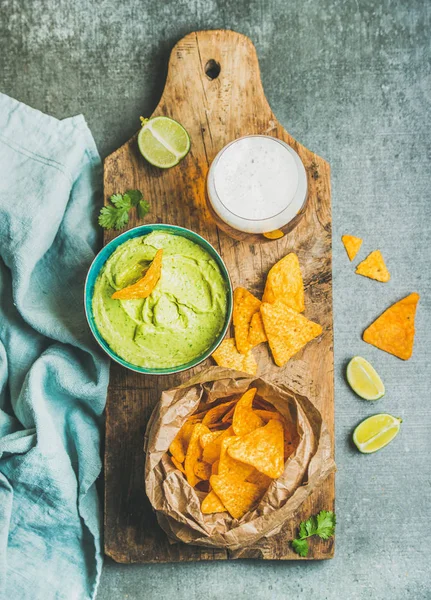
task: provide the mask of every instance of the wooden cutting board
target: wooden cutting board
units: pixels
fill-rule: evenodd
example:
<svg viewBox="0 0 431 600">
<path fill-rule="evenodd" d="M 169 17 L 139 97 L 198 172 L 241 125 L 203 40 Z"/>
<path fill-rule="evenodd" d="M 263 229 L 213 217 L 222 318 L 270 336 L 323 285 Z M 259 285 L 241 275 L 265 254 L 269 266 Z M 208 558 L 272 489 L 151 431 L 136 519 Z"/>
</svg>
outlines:
<svg viewBox="0 0 431 600">
<path fill-rule="evenodd" d="M 151 167 L 139 154 L 135 136 L 106 159 L 104 167 L 104 192 L 106 204 L 113 193 L 139 188 L 150 203 L 151 211 L 144 221 L 179 225 L 194 230 L 211 242 L 220 253 L 229 269 L 233 286 L 242 285 L 260 298 L 268 268 L 290 251 L 298 253 L 306 291 L 306 316 L 323 325 L 323 336 L 308 345 L 282 368 L 275 367 L 265 343 L 254 350 L 261 374 L 307 395 L 321 411 L 332 434 L 334 421 L 333 388 L 333 352 L 330 169 L 328 163 L 293 139 L 277 121 L 264 95 L 255 48 L 247 37 L 231 31 L 219 30 L 191 33 L 177 43 L 171 53 L 166 84 L 162 97 L 152 116 L 167 115 L 180 122 L 191 135 L 191 151 L 179 165 L 166 171 Z M 230 558 L 225 550 L 215 550 L 170 543 L 158 525 L 145 495 L 143 441 L 147 420 L 162 391 L 180 384 L 206 365 L 199 366 L 194 371 L 170 376 L 148 376 L 129 371 L 112 363 L 106 413 L 105 484 L 105 552 L 116 561 L 124 563 L 210 560 Z M 281 240 L 252 244 L 235 240 L 218 230 L 206 207 L 204 193 L 206 175 L 210 164 L 219 150 L 236 137 L 258 133 L 281 138 L 295 149 L 304 163 L 308 175 L 309 199 L 305 215 L 297 227 Z M 297 559 L 289 544 L 300 521 L 323 509 L 331 510 L 334 506 L 334 477 L 330 476 L 323 486 L 305 502 L 294 521 L 287 524 L 281 533 L 243 552 L 242 558 L 280 559 Z M 309 559 L 331 558 L 334 552 L 333 541 L 312 541 Z M 105 244 L 114 238 L 119 232 L 108 231 L 105 235 Z M 143 223 L 133 214 L 128 226 L 133 227 Z"/>
</svg>

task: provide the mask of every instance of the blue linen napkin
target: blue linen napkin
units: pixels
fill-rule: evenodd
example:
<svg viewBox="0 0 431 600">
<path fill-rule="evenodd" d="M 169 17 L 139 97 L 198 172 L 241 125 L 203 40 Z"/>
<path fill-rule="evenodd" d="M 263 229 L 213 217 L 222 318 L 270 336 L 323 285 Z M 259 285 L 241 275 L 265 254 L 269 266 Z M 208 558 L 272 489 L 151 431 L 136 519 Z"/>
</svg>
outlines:
<svg viewBox="0 0 431 600">
<path fill-rule="evenodd" d="M 17 600 L 86 599 L 95 597 L 102 564 L 100 516 L 95 482 L 101 471 L 100 430 L 108 380 L 108 361 L 101 354 L 91 336 L 84 316 L 83 295 L 85 275 L 97 249 L 96 196 L 100 193 L 101 163 L 92 136 L 82 116 L 59 121 L 0 94 L 0 596 Z"/>
</svg>

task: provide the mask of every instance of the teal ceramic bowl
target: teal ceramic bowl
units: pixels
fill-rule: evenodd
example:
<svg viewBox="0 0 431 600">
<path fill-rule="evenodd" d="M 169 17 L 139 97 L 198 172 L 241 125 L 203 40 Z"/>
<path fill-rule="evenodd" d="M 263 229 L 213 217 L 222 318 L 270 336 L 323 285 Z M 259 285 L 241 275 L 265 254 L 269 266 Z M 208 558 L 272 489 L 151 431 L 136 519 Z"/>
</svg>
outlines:
<svg viewBox="0 0 431 600">
<path fill-rule="evenodd" d="M 163 224 L 150 224 L 136 227 L 121 234 L 105 246 L 95 258 L 91 265 L 86 279 L 84 292 L 86 317 L 90 328 L 96 340 L 103 349 L 114 361 L 131 370 L 141 373 L 159 375 L 177 373 L 195 367 L 210 356 L 220 344 L 226 334 L 232 316 L 233 294 L 231 281 L 226 267 L 221 257 L 211 244 L 195 232 L 178 226 Z M 133 238 L 143 236 L 159 230 L 175 235 L 184 237 L 202 247 L 213 259 L 219 267 L 226 285 L 227 293 L 227 311 L 224 325 L 220 333 L 206 352 L 189 362 L 172 368 L 150 369 L 134 365 L 124 360 L 113 351 L 98 331 L 93 314 L 92 303 L 95 283 L 100 272 L 108 259 L 119 246 Z"/>
</svg>

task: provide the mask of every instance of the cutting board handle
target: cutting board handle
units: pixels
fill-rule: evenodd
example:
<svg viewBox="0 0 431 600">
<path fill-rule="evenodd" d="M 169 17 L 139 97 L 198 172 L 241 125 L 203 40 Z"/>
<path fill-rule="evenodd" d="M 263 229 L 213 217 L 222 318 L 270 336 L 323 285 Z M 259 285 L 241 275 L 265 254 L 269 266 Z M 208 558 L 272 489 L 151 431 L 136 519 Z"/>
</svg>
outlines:
<svg viewBox="0 0 431 600">
<path fill-rule="evenodd" d="M 190 116 L 196 119 L 196 110 L 203 109 L 207 115 L 208 125 L 214 140 L 206 140 L 210 152 L 215 149 L 214 144 L 218 129 L 222 130 L 222 139 L 226 141 L 226 134 L 232 139 L 244 134 L 244 126 L 251 133 L 262 133 L 262 123 L 269 129 L 276 127 L 276 120 L 264 94 L 256 50 L 250 39 L 242 34 L 226 30 L 209 30 L 190 33 L 176 44 L 170 55 L 167 79 L 161 100 L 154 114 L 172 113 L 172 106 L 175 106 L 175 99 L 187 97 L 195 108 Z M 255 123 L 250 123 L 250 112 L 251 108 L 255 117 Z M 182 106 L 182 122 L 186 127 L 184 111 Z"/>
</svg>

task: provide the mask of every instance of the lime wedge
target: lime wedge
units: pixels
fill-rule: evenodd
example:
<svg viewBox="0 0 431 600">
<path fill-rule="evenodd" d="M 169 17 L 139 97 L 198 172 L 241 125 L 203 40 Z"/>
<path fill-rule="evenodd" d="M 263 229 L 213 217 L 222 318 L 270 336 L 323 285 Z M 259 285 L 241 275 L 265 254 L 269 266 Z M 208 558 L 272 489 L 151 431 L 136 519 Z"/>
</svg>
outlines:
<svg viewBox="0 0 431 600">
<path fill-rule="evenodd" d="M 355 393 L 363 399 L 372 401 L 381 398 L 385 393 L 385 388 L 381 379 L 371 364 L 366 360 L 359 356 L 354 356 L 348 364 L 346 374 L 348 382 Z"/>
<path fill-rule="evenodd" d="M 372 453 L 377 451 L 384 447 L 392 441 L 398 433 L 400 428 L 401 419 L 388 414 L 378 414 L 370 417 L 361 422 L 356 428 L 353 434 L 353 440 L 359 451 L 363 453 Z"/>
<path fill-rule="evenodd" d="M 143 122 L 143 125 L 138 135 L 138 144 L 140 152 L 147 161 L 154 166 L 166 169 L 176 165 L 188 154 L 190 147 L 190 139 L 188 133 L 179 123 L 174 120 L 164 116 L 155 117 Z"/>
</svg>

